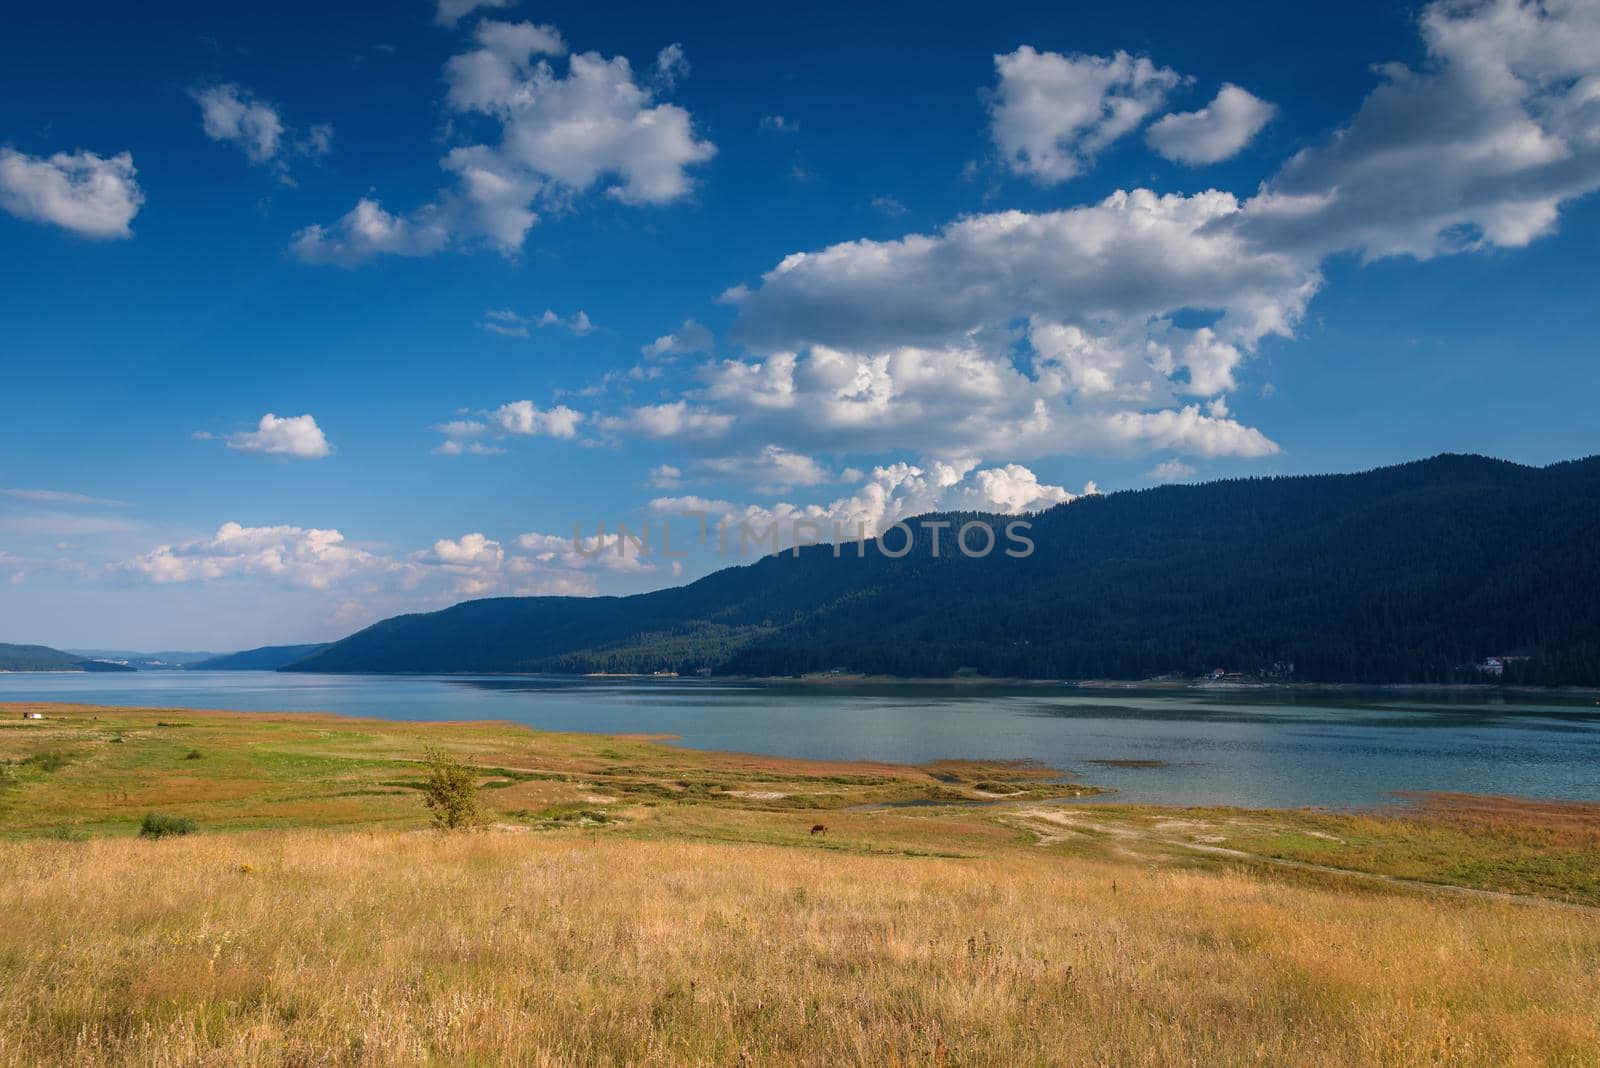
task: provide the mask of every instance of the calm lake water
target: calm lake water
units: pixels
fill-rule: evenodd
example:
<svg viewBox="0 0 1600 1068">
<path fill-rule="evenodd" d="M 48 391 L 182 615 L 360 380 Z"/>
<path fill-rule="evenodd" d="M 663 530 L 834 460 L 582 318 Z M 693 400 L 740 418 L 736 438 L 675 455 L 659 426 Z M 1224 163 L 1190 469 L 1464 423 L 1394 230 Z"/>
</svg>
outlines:
<svg viewBox="0 0 1600 1068">
<path fill-rule="evenodd" d="M 833 760 L 865 759 L 920 763 L 941 758 L 1028 758 L 1067 771 L 1083 782 L 1115 787 L 1131 802 L 1257 806 L 1367 806 L 1389 802 L 1391 790 L 1444 790 L 1600 801 L 1600 710 L 1593 698 L 1513 697 L 1494 694 L 1264 693 L 1088 691 L 1061 687 L 770 685 L 683 679 L 643 680 L 505 677 L 401 677 L 277 674 L 264 671 L 129 674 L 0 674 L 0 701 L 31 700 L 254 711 L 300 710 L 412 720 L 503 719 L 554 731 L 676 733 L 685 746 Z M 1164 761 L 1155 768 L 1119 768 L 1094 764 L 1103 760 Z"/>
</svg>

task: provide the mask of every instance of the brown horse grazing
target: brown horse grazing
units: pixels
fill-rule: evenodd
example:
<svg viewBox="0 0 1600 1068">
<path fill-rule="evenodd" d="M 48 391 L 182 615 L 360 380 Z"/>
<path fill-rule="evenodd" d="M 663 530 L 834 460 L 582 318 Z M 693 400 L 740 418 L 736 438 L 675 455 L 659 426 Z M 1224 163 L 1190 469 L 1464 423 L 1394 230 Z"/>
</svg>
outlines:
<svg viewBox="0 0 1600 1068">
<path fill-rule="evenodd" d="M 826 834 L 828 829 L 825 825 L 819 824 L 814 824 L 809 833 L 814 836 L 821 834 Z"/>
</svg>

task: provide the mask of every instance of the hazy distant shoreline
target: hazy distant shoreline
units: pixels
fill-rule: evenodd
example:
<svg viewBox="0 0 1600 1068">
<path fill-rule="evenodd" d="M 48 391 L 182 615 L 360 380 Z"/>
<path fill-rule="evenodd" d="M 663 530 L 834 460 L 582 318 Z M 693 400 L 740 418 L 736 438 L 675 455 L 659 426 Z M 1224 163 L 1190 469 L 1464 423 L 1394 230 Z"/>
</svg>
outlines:
<svg viewBox="0 0 1600 1068">
<path fill-rule="evenodd" d="M 797 676 L 709 676 L 703 681 L 726 681 L 761 684 L 911 686 L 1007 686 L 1074 689 L 1170 692 L 1220 692 L 1232 694 L 1254 692 L 1426 693 L 1433 692 L 1533 695 L 1600 696 L 1600 689 L 1590 687 L 1550 686 L 1503 686 L 1475 683 L 1346 683 L 1312 682 L 1218 682 L 1185 679 L 1131 680 L 1097 679 L 1066 680 L 1013 677 L 910 677 L 856 674 Z M 608 676 L 647 678 L 651 676 Z"/>
</svg>

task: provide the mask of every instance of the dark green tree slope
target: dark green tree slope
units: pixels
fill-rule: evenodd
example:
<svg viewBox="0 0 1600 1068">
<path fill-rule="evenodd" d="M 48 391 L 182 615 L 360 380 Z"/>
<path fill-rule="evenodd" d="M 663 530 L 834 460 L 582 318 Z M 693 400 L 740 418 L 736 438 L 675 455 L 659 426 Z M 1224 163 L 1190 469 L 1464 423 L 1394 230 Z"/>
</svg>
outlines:
<svg viewBox="0 0 1600 1068">
<path fill-rule="evenodd" d="M 237 671 L 264 670 L 275 670 L 326 648 L 327 643 L 262 647 L 211 657 L 189 665 L 190 670 Z"/>
<path fill-rule="evenodd" d="M 904 559 L 817 547 L 720 571 L 688 586 L 625 598 L 507 598 L 468 602 L 445 611 L 386 620 L 293 665 L 295 670 L 417 672 L 695 670 L 764 675 L 834 669 L 913 676 L 944 676 L 964 670 L 996 676 L 1134 679 L 1219 668 L 1252 673 L 1290 662 L 1300 680 L 1378 683 L 1473 681 L 1473 664 L 1489 655 L 1521 654 L 1505 681 L 1600 685 L 1600 457 L 1535 469 L 1481 457 L 1450 455 L 1359 474 L 1234 480 L 1083 498 L 1032 517 L 1032 556 L 971 559 L 951 550 L 949 530 L 935 559 L 925 530 Z"/>
</svg>

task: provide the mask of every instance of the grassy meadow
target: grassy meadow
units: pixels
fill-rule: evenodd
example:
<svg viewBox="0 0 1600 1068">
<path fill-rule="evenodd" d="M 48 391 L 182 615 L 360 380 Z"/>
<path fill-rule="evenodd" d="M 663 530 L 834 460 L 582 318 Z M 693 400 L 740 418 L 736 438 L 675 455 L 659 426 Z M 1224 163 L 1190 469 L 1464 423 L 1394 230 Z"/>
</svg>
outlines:
<svg viewBox="0 0 1600 1068">
<path fill-rule="evenodd" d="M 1600 1064 L 1600 806 L 1435 795 L 1379 813 L 1129 807 L 1035 766 L 949 762 L 923 767 L 821 763 L 684 750 L 649 738 L 548 734 L 500 723 L 413 724 L 319 716 L 40 706 L 44 721 L 22 720 L 20 704 L 0 711 L 0 1064 L 428 1064 Z M 476 766 L 486 818 L 477 832 L 432 831 L 418 790 L 429 746 Z M 148 812 L 195 821 L 197 834 L 153 840 L 135 837 Z"/>
</svg>

